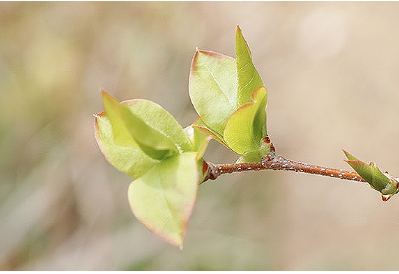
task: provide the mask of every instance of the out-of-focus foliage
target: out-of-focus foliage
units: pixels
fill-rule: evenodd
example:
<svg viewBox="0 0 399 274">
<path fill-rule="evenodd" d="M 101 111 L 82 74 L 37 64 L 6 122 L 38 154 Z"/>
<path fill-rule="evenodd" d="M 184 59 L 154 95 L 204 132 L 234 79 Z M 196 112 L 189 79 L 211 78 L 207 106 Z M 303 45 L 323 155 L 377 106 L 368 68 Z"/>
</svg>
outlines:
<svg viewBox="0 0 399 274">
<path fill-rule="evenodd" d="M 399 219 L 399 201 L 395 198 L 383 204 L 367 185 L 316 176 L 268 171 L 227 176 L 203 184 L 199 189 L 197 204 L 191 218 L 184 251 L 180 251 L 153 236 L 131 215 L 126 194 L 131 179 L 110 166 L 102 156 L 93 136 L 93 116 L 102 106 L 99 88 L 103 88 L 120 99 L 142 98 L 151 100 L 163 106 L 185 127 L 197 117 L 188 97 L 188 71 L 196 47 L 234 56 L 234 26 L 240 25 L 251 48 L 253 61 L 268 90 L 268 130 L 278 153 L 296 160 L 346 169 L 339 149 L 346 148 L 360 156 L 384 164 L 383 168 L 395 174 L 399 165 L 397 138 L 399 134 L 398 118 L 399 33 L 399 3 L 267 2 L 181 2 L 177 3 L 143 2 L 126 3 L 0 2 L 0 270 L 39 270 L 350 270 L 398 270 L 399 238 L 395 236 Z M 233 162 L 236 157 L 226 149 L 211 142 L 204 158 L 216 163 Z"/>
</svg>

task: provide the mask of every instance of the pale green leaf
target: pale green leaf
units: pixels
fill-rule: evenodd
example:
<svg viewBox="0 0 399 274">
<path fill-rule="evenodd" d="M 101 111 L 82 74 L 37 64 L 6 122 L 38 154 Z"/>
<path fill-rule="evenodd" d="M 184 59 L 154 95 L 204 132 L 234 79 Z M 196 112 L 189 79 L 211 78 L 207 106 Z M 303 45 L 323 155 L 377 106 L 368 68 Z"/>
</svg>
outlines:
<svg viewBox="0 0 399 274">
<path fill-rule="evenodd" d="M 201 51 L 197 50 L 193 58 L 190 72 L 189 91 L 190 97 L 195 109 L 208 128 L 220 135 L 222 135 L 225 125 L 228 119 L 237 107 L 237 80 L 236 63 L 235 59 L 218 53 L 206 51 Z"/>
<path fill-rule="evenodd" d="M 109 163 L 119 170 L 127 174 L 133 178 L 138 178 L 145 174 L 150 169 L 160 161 L 151 158 L 144 153 L 134 141 L 128 146 L 120 146 L 115 143 L 115 139 L 113 135 L 111 123 L 104 112 L 95 115 L 95 136 L 98 144 L 102 152 Z"/>
<path fill-rule="evenodd" d="M 128 106 L 131 112 L 142 118 L 148 125 L 155 129 L 159 131 L 170 138 L 176 145 L 181 152 L 186 152 L 191 151 L 191 143 L 189 139 L 186 135 L 182 127 L 171 114 L 159 105 L 151 101 L 142 99 L 135 99 L 122 102 L 124 104 Z"/>
<path fill-rule="evenodd" d="M 134 146 L 136 143 L 128 128 L 124 119 L 122 110 L 119 106 L 120 103 L 113 97 L 109 94 L 102 90 L 102 99 L 104 107 L 106 111 L 106 115 L 110 122 L 111 122 L 114 141 L 117 145 L 122 146 Z"/>
<path fill-rule="evenodd" d="M 265 111 L 267 100 L 267 94 L 266 90 L 263 86 L 252 93 L 251 97 L 253 102 L 244 104 L 231 116 L 226 125 L 224 133 L 224 139 L 227 145 L 235 152 L 241 155 L 250 151 L 256 151 L 260 149 L 262 138 L 266 136 L 266 111 Z"/>
<path fill-rule="evenodd" d="M 122 108 L 125 120 L 128 127 L 134 139 L 139 146 L 143 151 L 145 153 L 152 158 L 157 160 L 161 160 L 179 153 L 179 151 L 176 145 L 170 137 L 146 124 L 143 119 L 134 114 L 129 110 L 127 106 L 120 104 Z"/>
<path fill-rule="evenodd" d="M 241 30 L 237 25 L 236 36 L 236 62 L 237 66 L 238 86 L 238 105 L 240 106 L 246 103 L 251 102 L 250 95 L 257 89 L 264 86 L 264 85 L 260 76 L 254 65 L 253 66 L 250 50 L 242 34 Z"/>
<path fill-rule="evenodd" d="M 126 103 L 122 104 L 110 95 L 103 91 L 103 101 L 107 116 L 110 120 L 115 138 L 115 143 L 122 146 L 131 146 L 131 140 L 128 139 L 130 133 L 131 137 L 142 150 L 150 157 L 159 160 L 168 157 L 179 152 L 179 147 L 181 151 L 190 150 L 191 146 L 189 141 L 182 128 L 171 115 L 154 103 L 151 103 L 153 109 L 145 109 L 145 113 L 136 114 Z M 158 126 L 154 126 L 154 121 L 156 121 L 155 125 L 159 125 L 161 120 L 163 129 L 161 131 Z M 138 102 L 132 102 L 132 105 L 138 104 Z M 186 149 L 181 148 L 182 143 Z M 149 105 L 147 102 L 141 104 Z M 172 134 L 174 133 L 180 133 L 180 135 Z M 155 109 L 159 111 L 150 111 Z M 138 109 L 143 109 L 142 107 Z"/>
<path fill-rule="evenodd" d="M 197 161 L 197 152 L 188 152 L 165 159 L 155 166 L 148 173 L 131 183 L 128 192 L 129 203 L 134 214 L 147 228 L 170 243 L 178 246 L 182 248 L 188 221 L 193 209 L 195 203 L 198 185 L 202 177 L 202 161 Z"/>
<path fill-rule="evenodd" d="M 141 150 L 142 149 L 133 138 L 129 129 L 124 121 L 119 107 L 112 106 L 119 104 L 111 95 L 104 101 L 110 111 L 97 114 L 95 120 L 95 136 L 102 152 L 106 158 L 113 166 L 132 177 L 137 178 L 144 174 L 159 161 L 151 158 Z M 120 104 L 127 107 L 132 113 L 146 121 L 149 126 L 169 137 L 181 151 L 192 151 L 191 142 L 185 134 L 182 127 L 178 123 L 167 111 L 157 104 L 150 101 L 138 99 L 123 102 Z M 109 114 L 113 115 L 113 119 L 119 135 L 119 142 L 116 142 L 115 137 L 109 117 Z"/>
</svg>

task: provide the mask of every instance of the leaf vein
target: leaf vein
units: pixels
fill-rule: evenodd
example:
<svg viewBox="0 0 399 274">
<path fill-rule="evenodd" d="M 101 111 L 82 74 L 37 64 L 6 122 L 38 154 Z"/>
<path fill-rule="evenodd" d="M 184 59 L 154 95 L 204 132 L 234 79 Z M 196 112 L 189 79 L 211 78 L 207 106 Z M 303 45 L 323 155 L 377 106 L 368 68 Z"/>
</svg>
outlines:
<svg viewBox="0 0 399 274">
<path fill-rule="evenodd" d="M 217 85 L 219 89 L 219 90 L 221 93 L 222 94 L 227 98 L 227 100 L 232 108 L 234 108 L 234 103 L 232 102 L 231 101 L 229 97 L 224 93 L 222 88 L 221 87 L 220 83 L 217 81 L 215 76 L 209 68 L 210 67 L 206 66 L 205 67 L 211 76 L 213 80 Z"/>
</svg>

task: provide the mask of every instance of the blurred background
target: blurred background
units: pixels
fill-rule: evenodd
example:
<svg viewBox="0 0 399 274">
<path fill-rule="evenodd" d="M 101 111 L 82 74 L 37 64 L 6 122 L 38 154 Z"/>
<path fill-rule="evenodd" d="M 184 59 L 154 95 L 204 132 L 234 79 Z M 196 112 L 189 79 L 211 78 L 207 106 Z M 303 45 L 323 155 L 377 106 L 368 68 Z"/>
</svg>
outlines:
<svg viewBox="0 0 399 274">
<path fill-rule="evenodd" d="M 399 177 L 399 91 L 399 2 L 134 2 L 112 3 L 90 2 L 1 2 L 0 10 L 0 270 L 399 270 L 399 238 L 399 196 L 383 203 L 379 194 L 366 184 L 311 175 L 274 171 L 251 172 L 223 176 L 200 186 L 196 206 L 190 221 L 183 251 L 160 240 L 135 219 L 128 206 L 127 189 L 131 179 L 106 162 L 95 141 L 93 131 L 93 115 L 103 110 L 99 88 L 103 88 L 120 100 L 145 98 L 162 105 L 185 127 L 197 117 L 188 96 L 188 78 L 191 59 L 196 47 L 234 56 L 234 27 L 239 24 L 252 51 L 253 60 L 268 90 L 268 131 L 278 153 L 290 159 L 332 167 L 350 169 L 344 161 L 343 148 L 364 161 L 374 161 L 383 169 Z M 236 156 L 212 140 L 205 156 L 206 160 L 216 163 L 235 162 Z"/>
</svg>

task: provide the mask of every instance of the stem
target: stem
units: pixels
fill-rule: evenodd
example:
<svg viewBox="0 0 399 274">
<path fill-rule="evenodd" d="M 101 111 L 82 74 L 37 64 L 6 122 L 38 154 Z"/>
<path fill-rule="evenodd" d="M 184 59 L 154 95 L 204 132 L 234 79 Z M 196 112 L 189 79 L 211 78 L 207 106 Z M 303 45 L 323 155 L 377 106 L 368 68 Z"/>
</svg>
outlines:
<svg viewBox="0 0 399 274">
<path fill-rule="evenodd" d="M 250 163 L 226 164 L 216 164 L 208 163 L 208 171 L 206 176 L 203 182 L 210 180 L 214 180 L 221 175 L 228 173 L 239 172 L 253 170 L 265 170 L 269 169 L 276 170 L 283 170 L 307 173 L 343 179 L 348 180 L 352 180 L 356 181 L 365 182 L 366 181 L 355 172 L 351 172 L 339 169 L 330 168 L 313 165 L 310 165 L 305 163 L 293 161 L 272 153 L 263 159 L 262 162 Z"/>
</svg>

